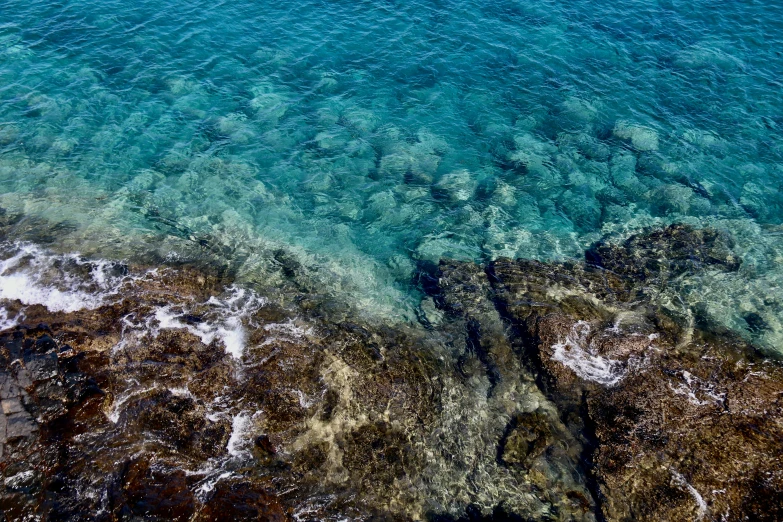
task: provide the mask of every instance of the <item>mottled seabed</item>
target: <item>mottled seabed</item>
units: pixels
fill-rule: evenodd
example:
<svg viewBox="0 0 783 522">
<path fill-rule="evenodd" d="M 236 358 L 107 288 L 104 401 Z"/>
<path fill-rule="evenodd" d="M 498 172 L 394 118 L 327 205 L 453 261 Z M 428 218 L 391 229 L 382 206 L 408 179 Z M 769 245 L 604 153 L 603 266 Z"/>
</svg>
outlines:
<svg viewBox="0 0 783 522">
<path fill-rule="evenodd" d="M 16 2 L 0 0 L 0 330 L 29 339 L 51 335 L 99 357 L 77 372 L 70 366 L 57 370 L 64 380 L 71 370 L 112 389 L 100 408 L 99 448 L 118 444 L 126 452 L 161 436 L 165 469 L 181 478 L 184 512 L 208 498 L 223 479 L 237 480 L 249 460 L 265 470 L 251 490 L 272 491 L 264 476 L 286 463 L 313 480 L 328 470 L 327 486 L 350 476 L 348 490 L 312 488 L 311 507 L 280 497 L 281 511 L 361 518 L 374 509 L 412 518 L 507 509 L 535 517 L 601 516 L 717 517 L 726 510 L 757 516 L 760 507 L 735 500 L 745 491 L 777 492 L 775 483 L 746 484 L 718 499 L 719 483 L 671 457 L 664 478 L 651 476 L 641 493 L 616 489 L 623 479 L 609 457 L 593 479 L 585 462 L 603 458 L 593 439 L 610 428 L 585 421 L 587 409 L 607 419 L 607 390 L 623 390 L 629 375 L 645 375 L 685 401 L 678 409 L 728 403 L 730 370 L 710 373 L 689 358 L 695 342 L 712 358 L 714 346 L 733 345 L 743 368 L 755 367 L 758 352 L 777 360 L 783 351 L 783 9 L 778 3 L 634 2 L 612 5 L 533 1 L 295 2 Z M 153 410 L 171 399 L 135 367 L 148 356 L 165 367 L 174 358 L 189 369 L 163 386 L 186 403 L 176 414 L 177 434 L 159 434 L 160 418 L 132 426 L 130 439 L 115 439 L 123 411 L 149 396 Z M 513 258 L 532 268 L 523 302 L 539 300 L 574 320 L 546 342 L 533 343 L 528 311 L 517 312 L 492 270 Z M 312 368 L 296 367 L 287 389 L 264 399 L 246 378 L 275 351 L 272 336 L 293 359 L 312 356 L 306 343 L 322 348 Z M 621 334 L 626 320 L 633 335 L 664 335 L 677 364 L 626 351 L 592 345 L 594 336 Z M 135 493 L 114 502 L 106 492 L 152 472 L 146 463 L 126 477 L 73 489 L 99 496 L 88 508 L 119 518 Z M 366 372 L 405 397 L 385 411 L 346 392 Z M 485 269 L 490 282 L 475 282 L 472 306 L 449 303 L 449 268 L 454 261 L 458 280 Z M 207 419 L 216 454 L 180 439 L 184 414 Z M 570 422 L 576 400 L 558 388 L 565 367 L 570 378 L 600 385 Z M 621 278 L 628 300 L 595 289 L 584 259 Z M 183 383 L 204 377 L 200 372 L 219 372 L 219 385 L 237 389 L 225 404 L 217 388 L 193 395 Z M 439 390 L 424 400 L 412 383 L 394 381 L 421 355 L 423 380 Z M 259 445 L 253 460 L 243 444 L 265 429 L 287 458 Z M 648 492 L 670 500 L 673 512 L 644 511 Z M 22 438 L 46 446 L 46 418 Z M 376 367 L 400 338 L 397 368 Z M 286 410 L 278 425 L 258 417 L 264 408 Z M 389 450 L 377 462 L 364 453 L 380 439 Z M 340 350 L 348 336 L 373 362 Z M 669 372 L 665 378 L 635 364 L 653 360 Z M 655 431 L 659 419 L 629 419 L 629 424 Z M 362 490 L 362 472 L 389 494 Z M 531 447 L 503 456 L 509 439 Z M 54 330 L 24 330 L 35 318 Z M 369 503 L 358 507 L 345 499 L 357 493 Z M 85 398 L 65 400 L 69 416 Z M 388 457 L 397 476 L 382 475 Z M 42 502 L 32 485 L 28 505 Z M 745 441 L 759 456 L 770 449 Z M 430 399 L 438 412 L 417 410 Z M 291 396 L 302 411 L 289 413 Z"/>
</svg>

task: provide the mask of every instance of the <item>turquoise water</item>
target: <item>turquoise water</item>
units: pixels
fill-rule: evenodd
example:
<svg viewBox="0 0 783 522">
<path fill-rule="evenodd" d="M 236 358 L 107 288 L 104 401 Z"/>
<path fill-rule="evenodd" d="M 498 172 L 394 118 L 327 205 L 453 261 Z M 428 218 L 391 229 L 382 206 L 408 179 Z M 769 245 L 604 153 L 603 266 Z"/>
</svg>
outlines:
<svg viewBox="0 0 783 522">
<path fill-rule="evenodd" d="M 417 263 L 449 257 L 482 261 L 503 256 L 550 260 L 580 257 L 585 247 L 605 234 L 623 235 L 647 226 L 682 221 L 729 230 L 745 263 L 738 274 L 709 274 L 683 282 L 674 300 L 775 348 L 783 338 L 783 4 L 755 2 L 592 2 L 492 1 L 330 2 L 72 1 L 0 1 L 0 208 L 59 225 L 46 242 L 52 248 L 110 258 L 180 259 L 203 251 L 234 263 L 240 280 L 274 282 L 280 275 L 279 250 L 296 258 L 312 283 L 386 316 L 413 320 L 420 299 L 411 281 Z M 751 331 L 743 318 L 752 312 L 764 320 Z"/>
</svg>

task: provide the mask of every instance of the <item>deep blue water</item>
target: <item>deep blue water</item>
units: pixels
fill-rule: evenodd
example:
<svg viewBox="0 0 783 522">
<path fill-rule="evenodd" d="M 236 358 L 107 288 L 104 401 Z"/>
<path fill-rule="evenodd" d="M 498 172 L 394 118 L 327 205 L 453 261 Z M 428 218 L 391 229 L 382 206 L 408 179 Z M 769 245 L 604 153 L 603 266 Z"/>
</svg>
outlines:
<svg viewBox="0 0 783 522">
<path fill-rule="evenodd" d="M 646 226 L 681 221 L 728 230 L 735 238 L 744 266 L 738 275 L 707 275 L 682 284 L 680 300 L 743 332 L 743 314 L 758 313 L 767 325 L 761 341 L 778 347 L 783 336 L 783 2 L 410 1 L 101 1 L 0 1 L 0 207 L 63 224 L 54 243 L 57 248 L 106 257 L 128 257 L 144 251 L 176 259 L 183 244 L 195 238 L 234 262 L 245 281 L 274 280 L 277 253 L 282 247 L 296 257 L 322 287 L 392 316 L 411 317 L 420 297 L 410 285 L 415 263 L 449 257 L 482 261 L 502 256 L 553 259 L 579 257 L 586 246 L 605 234 L 627 234 Z"/>
</svg>

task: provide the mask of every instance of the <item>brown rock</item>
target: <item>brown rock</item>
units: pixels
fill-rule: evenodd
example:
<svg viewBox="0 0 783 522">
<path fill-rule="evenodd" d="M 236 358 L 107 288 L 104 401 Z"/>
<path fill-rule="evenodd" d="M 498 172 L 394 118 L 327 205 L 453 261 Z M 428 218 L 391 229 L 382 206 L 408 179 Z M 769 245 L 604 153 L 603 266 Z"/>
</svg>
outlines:
<svg viewBox="0 0 783 522">
<path fill-rule="evenodd" d="M 185 474 L 182 470 L 172 469 L 162 463 L 150 463 L 140 459 L 128 462 L 119 480 L 119 487 L 113 491 L 114 495 L 112 499 L 114 516 L 121 519 L 129 516 L 142 517 L 146 519 L 181 521 L 190 520 L 195 510 L 195 499 L 188 486 Z"/>
<path fill-rule="evenodd" d="M 235 482 L 226 481 L 218 484 L 212 497 L 194 519 L 200 522 L 219 522 L 227 520 L 239 520 L 265 522 L 283 522 L 289 520 L 283 507 L 274 493 L 260 485 L 249 481 Z"/>
<path fill-rule="evenodd" d="M 533 413 L 517 415 L 509 425 L 509 431 L 503 441 L 501 457 L 505 463 L 510 465 L 529 466 L 531 461 L 542 454 L 555 440 L 546 417 L 539 412 Z"/>
<path fill-rule="evenodd" d="M 724 331 L 718 335 L 697 329 L 686 336 L 681 322 L 633 289 L 654 280 L 662 286 L 672 277 L 707 266 L 733 270 L 739 265 L 723 236 L 713 231 L 674 226 L 658 232 L 633 237 L 621 245 L 599 244 L 587 255 L 592 262 L 612 271 L 603 285 L 596 277 L 601 271 L 566 264 L 547 267 L 525 261 L 498 261 L 491 269 L 500 307 L 519 331 L 530 358 L 549 378 L 543 382 L 573 429 L 594 431 L 596 447 L 593 468 L 602 496 L 602 511 L 607 520 L 731 520 L 774 519 L 783 489 L 783 466 L 776 456 L 783 452 L 783 371 L 776 363 L 759 360 L 754 349 L 736 336 Z M 762 490 L 773 502 L 764 506 L 756 499 Z M 537 440 L 526 433 L 513 441 Z M 590 417 L 573 413 L 586 410 Z"/>
</svg>

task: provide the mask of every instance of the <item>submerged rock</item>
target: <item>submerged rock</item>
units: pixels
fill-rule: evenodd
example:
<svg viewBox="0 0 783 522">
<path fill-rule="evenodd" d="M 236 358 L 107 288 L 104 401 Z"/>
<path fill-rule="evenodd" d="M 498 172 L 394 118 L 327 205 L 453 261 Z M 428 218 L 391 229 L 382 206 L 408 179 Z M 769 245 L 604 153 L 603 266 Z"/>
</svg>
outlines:
<svg viewBox="0 0 783 522">
<path fill-rule="evenodd" d="M 658 134 L 654 129 L 636 124 L 634 124 L 624 121 L 619 121 L 615 126 L 613 131 L 616 136 L 622 139 L 630 140 L 632 145 L 637 149 L 641 151 L 654 151 L 658 150 L 659 144 L 659 139 Z"/>
<path fill-rule="evenodd" d="M 451 203 L 464 203 L 471 199 L 476 191 L 477 183 L 473 176 L 467 169 L 461 169 L 443 175 L 439 181 L 433 187 L 433 192 L 445 200 Z"/>
<path fill-rule="evenodd" d="M 586 252 L 586 260 L 611 272 L 629 277 L 637 286 L 654 279 L 671 279 L 688 272 L 693 272 L 707 268 L 717 268 L 728 271 L 737 271 L 742 261 L 731 252 L 732 240 L 726 234 L 710 229 L 698 229 L 685 225 L 675 224 L 659 230 L 644 234 L 633 235 L 621 243 L 603 241 L 596 244 Z"/>
<path fill-rule="evenodd" d="M 506 464 L 513 465 L 529 465 L 530 461 L 542 454 L 555 440 L 545 416 L 537 413 L 521 414 L 514 417 L 509 427 L 510 431 L 504 438 L 501 457 Z"/>
<path fill-rule="evenodd" d="M 564 520 L 778 520 L 783 506 L 783 371 L 777 363 L 761 358 L 750 344 L 729 332 L 707 330 L 649 289 L 666 287 L 684 273 L 739 268 L 729 240 L 719 232 L 676 225 L 616 242 L 599 242 L 587 251 L 586 262 L 550 263 L 502 258 L 486 266 L 443 260 L 438 266 L 422 263 L 422 327 L 367 323 L 301 285 L 295 298 L 259 287 L 253 292 L 232 287 L 227 277 L 185 267 L 152 271 L 127 266 L 115 277 L 121 291 L 55 313 L 40 305 L 2 304 L 17 315 L 0 334 L 0 472 L 4 479 L 0 507 L 5 519 L 112 520 Z M 749 315 L 748 325 L 763 324 Z"/>
<path fill-rule="evenodd" d="M 542 385 L 557 404 L 572 429 L 588 433 L 595 448 L 591 470 L 597 480 L 602 514 L 608 520 L 774 520 L 780 517 L 783 469 L 775 456 L 783 450 L 783 372 L 778 364 L 761 359 L 752 347 L 732 333 L 700 331 L 639 290 L 654 280 L 658 285 L 686 271 L 711 267 L 735 271 L 739 264 L 722 236 L 714 231 L 676 226 L 633 237 L 619 245 L 600 243 L 587 253 L 594 265 L 545 265 L 523 261 L 500 260 L 489 267 L 498 303 L 507 320 L 515 326 L 526 357 L 542 371 Z"/>
</svg>

